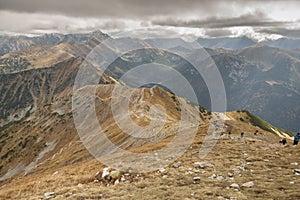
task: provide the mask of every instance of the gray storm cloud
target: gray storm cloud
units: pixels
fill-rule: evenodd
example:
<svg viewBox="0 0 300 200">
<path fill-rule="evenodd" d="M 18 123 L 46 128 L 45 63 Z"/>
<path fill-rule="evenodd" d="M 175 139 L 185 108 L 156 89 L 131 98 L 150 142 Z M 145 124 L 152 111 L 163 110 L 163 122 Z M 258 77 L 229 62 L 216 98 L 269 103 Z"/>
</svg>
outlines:
<svg viewBox="0 0 300 200">
<path fill-rule="evenodd" d="M 259 27 L 271 27 L 269 26 L 275 27 L 285 25 L 288 23 L 292 23 L 293 22 L 281 21 L 274 21 L 270 19 L 268 19 L 264 13 L 258 11 L 254 11 L 256 12 L 246 14 L 236 17 L 210 17 L 206 19 L 192 20 L 170 19 L 166 19 L 154 21 L 153 22 L 154 25 L 169 26 L 189 27 L 208 28 L 219 28 L 238 27 L 242 26 Z"/>
<path fill-rule="evenodd" d="M 22 0 L 0 0 L 0 6 L 1 10 L 6 10 L 20 12 L 36 13 L 37 12 L 62 14 L 71 16 L 82 17 L 131 17 L 131 18 L 135 17 L 142 18 L 157 15 L 175 15 L 187 12 L 193 13 L 200 12 L 208 12 L 212 10 L 218 9 L 219 6 L 225 2 L 221 1 L 216 1 L 214 2 L 206 0 L 201 1 L 197 0 L 121 0 L 62 0 Z"/>
<path fill-rule="evenodd" d="M 300 1 L 292 0 L 268 0 L 264 1 L 252 0 L 150 0 L 52 0 L 0 0 L 0 33 L 17 33 L 21 34 L 30 33 L 59 32 L 71 32 L 88 31 L 96 29 L 100 29 L 105 32 L 120 31 L 137 28 L 146 30 L 150 28 L 171 30 L 189 34 L 203 34 L 210 37 L 227 36 L 232 36 L 233 33 L 246 31 L 249 30 L 254 31 L 258 34 L 273 34 L 286 35 L 294 37 L 298 36 L 300 27 L 299 23 L 300 15 L 298 9 L 300 6 Z M 238 32 L 235 28 L 242 29 Z"/>
</svg>

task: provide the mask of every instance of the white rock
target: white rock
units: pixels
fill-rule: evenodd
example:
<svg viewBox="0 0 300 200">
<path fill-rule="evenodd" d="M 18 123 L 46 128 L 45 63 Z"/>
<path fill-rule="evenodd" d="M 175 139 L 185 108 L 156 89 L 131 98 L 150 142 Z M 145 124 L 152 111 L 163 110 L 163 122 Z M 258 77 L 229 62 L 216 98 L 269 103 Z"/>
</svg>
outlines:
<svg viewBox="0 0 300 200">
<path fill-rule="evenodd" d="M 199 177 L 194 177 L 193 180 L 196 181 L 200 181 L 202 179 Z"/>
<path fill-rule="evenodd" d="M 219 176 L 219 174 L 216 178 L 216 180 L 220 181 L 224 180 L 224 177 L 223 176 Z"/>
<path fill-rule="evenodd" d="M 122 175 L 120 180 L 123 182 L 126 181 L 125 177 Z"/>
<path fill-rule="evenodd" d="M 182 166 L 182 162 L 179 161 L 179 162 L 173 164 L 172 167 L 174 168 L 178 168 Z"/>
<path fill-rule="evenodd" d="M 230 188 L 239 189 L 240 188 L 238 184 L 234 183 L 230 185 Z"/>
<path fill-rule="evenodd" d="M 48 192 L 44 193 L 45 200 L 46 199 L 50 199 L 55 197 L 55 192 Z"/>
<path fill-rule="evenodd" d="M 80 183 L 76 186 L 79 188 L 83 188 L 83 184 Z"/>
<path fill-rule="evenodd" d="M 300 169 L 294 169 L 295 176 L 296 175 L 300 175 Z"/>
<path fill-rule="evenodd" d="M 242 183 L 242 187 L 246 187 L 249 188 L 254 186 L 254 182 L 250 181 L 251 182 L 247 182 L 243 184 Z"/>
<path fill-rule="evenodd" d="M 299 164 L 296 162 L 294 162 L 289 164 L 297 166 Z"/>
<path fill-rule="evenodd" d="M 161 168 L 158 170 L 161 174 L 162 173 L 166 172 L 166 169 L 165 168 Z"/>
<path fill-rule="evenodd" d="M 229 176 L 227 177 L 233 177 L 233 174 L 229 172 L 227 175 Z"/>
<path fill-rule="evenodd" d="M 104 168 L 103 169 L 101 177 L 103 178 L 107 177 L 110 173 L 109 170 L 111 169 L 108 167 Z"/>
<path fill-rule="evenodd" d="M 119 180 L 117 180 L 119 179 L 115 180 L 114 185 L 115 185 L 119 184 Z"/>
<path fill-rule="evenodd" d="M 195 168 L 202 168 L 200 169 L 206 168 L 210 168 L 214 167 L 214 165 L 210 163 L 206 162 L 195 162 L 194 165 Z"/>
<path fill-rule="evenodd" d="M 242 166 L 237 167 L 242 171 L 245 171 L 245 168 Z"/>
<path fill-rule="evenodd" d="M 213 179 L 217 178 L 217 175 L 215 174 L 213 174 L 209 177 L 207 178 Z"/>
</svg>

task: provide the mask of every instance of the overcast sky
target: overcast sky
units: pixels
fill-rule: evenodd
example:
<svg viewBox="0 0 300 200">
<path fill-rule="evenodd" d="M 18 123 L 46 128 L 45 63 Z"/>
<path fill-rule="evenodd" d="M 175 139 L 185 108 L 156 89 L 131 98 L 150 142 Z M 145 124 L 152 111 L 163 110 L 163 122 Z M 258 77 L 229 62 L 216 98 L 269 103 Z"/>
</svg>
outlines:
<svg viewBox="0 0 300 200">
<path fill-rule="evenodd" d="M 158 34 L 173 35 L 185 35 L 211 37 L 234 36 L 246 35 L 250 37 L 259 39 L 264 38 L 274 38 L 284 36 L 296 38 L 300 38 L 300 1 L 278 0 L 266 0 L 262 1 L 248 0 L 179 0 L 0 0 L 0 33 L 19 34 L 35 34 L 49 32 L 60 32 L 64 33 L 75 32 L 84 32 L 99 29 L 107 33 L 127 31 L 138 29 L 145 32 L 150 30 Z"/>
</svg>

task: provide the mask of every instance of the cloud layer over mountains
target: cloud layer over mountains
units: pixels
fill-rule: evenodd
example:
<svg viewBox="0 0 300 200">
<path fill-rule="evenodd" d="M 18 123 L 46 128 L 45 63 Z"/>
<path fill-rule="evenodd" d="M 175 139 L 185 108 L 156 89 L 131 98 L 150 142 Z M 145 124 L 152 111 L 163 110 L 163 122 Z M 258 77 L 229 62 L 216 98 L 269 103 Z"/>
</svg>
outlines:
<svg viewBox="0 0 300 200">
<path fill-rule="evenodd" d="M 300 1 L 289 1 L 277 0 L 259 1 L 253 0 L 249 1 L 243 0 L 217 0 L 213 1 L 203 0 L 151 0 L 153 1 L 139 0 L 69 0 L 62 1 L 56 0 L 47 0 L 43 1 L 35 0 L 0 0 L 0 32 L 5 33 L 33 34 L 49 32 L 78 32 L 96 29 L 100 29 L 106 32 L 112 32 L 137 29 L 164 29 L 171 30 L 180 34 L 192 34 L 198 36 L 206 36 L 210 37 L 221 36 L 231 36 L 246 35 L 258 39 L 263 38 L 287 36 L 288 37 L 299 38 L 300 24 L 300 15 L 298 11 L 300 5 Z"/>
</svg>

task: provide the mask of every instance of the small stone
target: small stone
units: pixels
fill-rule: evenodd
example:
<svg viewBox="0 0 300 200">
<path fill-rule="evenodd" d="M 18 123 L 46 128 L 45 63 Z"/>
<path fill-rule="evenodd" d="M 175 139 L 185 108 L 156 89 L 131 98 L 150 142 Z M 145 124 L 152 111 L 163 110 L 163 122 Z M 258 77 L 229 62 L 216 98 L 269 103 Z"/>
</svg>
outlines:
<svg viewBox="0 0 300 200">
<path fill-rule="evenodd" d="M 220 181 L 224 180 L 224 177 L 223 176 L 219 176 L 219 174 L 216 178 L 216 180 Z"/>
<path fill-rule="evenodd" d="M 227 175 L 229 176 L 227 177 L 233 177 L 233 174 L 229 172 Z"/>
<path fill-rule="evenodd" d="M 164 179 L 168 177 L 167 175 L 163 175 L 162 178 L 164 178 Z"/>
<path fill-rule="evenodd" d="M 254 186 L 254 182 L 250 181 L 251 182 L 247 182 L 243 184 L 242 183 L 242 187 L 246 187 L 249 188 Z"/>
<path fill-rule="evenodd" d="M 240 188 L 238 184 L 234 183 L 230 185 L 230 188 L 237 189 L 239 189 Z"/>
<path fill-rule="evenodd" d="M 56 171 L 51 175 L 57 175 L 58 173 L 58 171 Z"/>
<path fill-rule="evenodd" d="M 120 180 L 123 182 L 126 181 L 125 177 L 123 175 Z"/>
<path fill-rule="evenodd" d="M 161 168 L 158 170 L 161 174 L 162 173 L 166 172 L 166 169 L 165 168 Z"/>
<path fill-rule="evenodd" d="M 114 185 L 115 185 L 119 184 L 119 180 L 117 178 L 114 183 Z"/>
<path fill-rule="evenodd" d="M 288 183 L 290 184 L 294 184 L 294 182 L 292 181 L 290 182 Z"/>
<path fill-rule="evenodd" d="M 172 167 L 174 168 L 178 168 L 182 166 L 182 162 L 179 161 L 179 162 L 173 164 Z"/>
<path fill-rule="evenodd" d="M 55 192 L 48 192 L 44 193 L 45 200 L 46 199 L 50 199 L 55 197 Z"/>
<path fill-rule="evenodd" d="M 194 165 L 195 168 L 199 168 L 203 169 L 206 168 L 210 168 L 214 167 L 214 165 L 210 163 L 206 162 L 195 162 Z"/>
<path fill-rule="evenodd" d="M 105 168 L 103 168 L 101 177 L 102 179 L 106 177 L 110 174 L 109 170 L 111 169 L 107 167 Z"/>
<path fill-rule="evenodd" d="M 296 175 L 300 175 L 300 169 L 294 169 L 294 174 Z"/>
<path fill-rule="evenodd" d="M 76 186 L 79 188 L 83 188 L 83 184 L 80 183 Z"/>
<path fill-rule="evenodd" d="M 199 177 L 194 177 L 193 180 L 196 181 L 200 181 L 202 179 Z"/>
<path fill-rule="evenodd" d="M 245 168 L 242 166 L 237 167 L 242 171 L 245 171 Z"/>
<path fill-rule="evenodd" d="M 209 177 L 208 178 L 212 179 L 216 179 L 217 177 L 217 175 L 215 174 L 213 174 Z"/>
<path fill-rule="evenodd" d="M 297 162 L 294 162 L 290 164 L 293 165 L 297 166 L 299 164 Z"/>
</svg>

